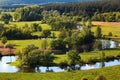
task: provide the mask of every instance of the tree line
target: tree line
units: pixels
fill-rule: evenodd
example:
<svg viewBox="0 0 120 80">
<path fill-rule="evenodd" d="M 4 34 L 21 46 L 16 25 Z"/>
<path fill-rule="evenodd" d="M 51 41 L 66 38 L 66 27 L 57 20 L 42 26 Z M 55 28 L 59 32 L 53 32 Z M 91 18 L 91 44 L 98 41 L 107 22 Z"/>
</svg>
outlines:
<svg viewBox="0 0 120 80">
<path fill-rule="evenodd" d="M 78 15 L 89 16 L 89 17 L 93 16 L 95 12 L 103 13 L 106 12 L 116 12 L 120 11 L 120 4 L 119 6 L 120 1 L 118 0 L 104 0 L 100 1 L 96 1 L 90 2 L 76 3 L 70 3 L 56 4 L 49 4 L 48 6 L 48 4 L 44 6 L 44 9 L 49 11 L 50 10 L 56 10 L 60 12 L 60 14 L 64 14 L 63 13 L 67 15 L 74 15 L 72 16 Z"/>
</svg>

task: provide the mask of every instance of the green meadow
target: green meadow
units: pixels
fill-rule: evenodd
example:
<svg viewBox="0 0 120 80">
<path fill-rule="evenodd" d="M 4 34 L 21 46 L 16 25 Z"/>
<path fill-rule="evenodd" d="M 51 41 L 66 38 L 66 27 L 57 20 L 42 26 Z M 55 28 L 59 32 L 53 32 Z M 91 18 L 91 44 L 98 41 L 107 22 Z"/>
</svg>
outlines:
<svg viewBox="0 0 120 80">
<path fill-rule="evenodd" d="M 33 44 L 36 46 L 41 48 L 42 46 L 42 44 L 44 40 L 38 40 L 40 39 L 36 40 L 32 39 L 34 40 L 10 40 L 6 43 L 9 44 L 15 44 L 15 48 L 18 49 L 23 48 L 28 45 Z M 47 40 L 48 48 L 50 45 L 51 40 Z"/>
<path fill-rule="evenodd" d="M 86 62 L 84 63 L 89 63 L 89 60 L 92 59 L 96 59 L 100 60 L 101 56 L 101 54 L 99 54 L 103 51 L 91 51 L 92 52 L 88 52 L 80 53 L 80 54 L 82 61 Z M 116 59 L 118 55 L 119 57 L 120 53 L 120 50 L 103 50 L 104 54 L 105 52 L 105 54 L 104 58 L 111 57 L 116 57 Z M 55 57 L 57 57 L 54 62 L 58 64 L 61 62 L 67 61 L 67 55 L 65 54 L 61 54 L 63 55 L 55 55 Z"/>
<path fill-rule="evenodd" d="M 120 66 L 115 66 L 113 67 L 109 67 L 98 69 L 85 70 L 79 71 L 63 72 L 54 73 L 50 72 L 46 73 L 0 73 L 0 80 L 85 80 L 83 79 L 90 80 L 95 80 L 96 77 L 101 75 L 105 76 L 106 80 L 120 80 Z"/>
</svg>

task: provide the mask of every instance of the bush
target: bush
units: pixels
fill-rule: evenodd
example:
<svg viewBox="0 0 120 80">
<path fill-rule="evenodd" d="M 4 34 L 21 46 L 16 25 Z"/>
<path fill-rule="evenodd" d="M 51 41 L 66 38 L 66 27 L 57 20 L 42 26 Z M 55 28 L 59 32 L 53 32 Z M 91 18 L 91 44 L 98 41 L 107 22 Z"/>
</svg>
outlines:
<svg viewBox="0 0 120 80">
<path fill-rule="evenodd" d="M 106 80 L 106 79 L 103 75 L 99 75 L 93 80 Z"/>
<path fill-rule="evenodd" d="M 111 36 L 112 36 L 112 32 L 109 32 L 108 35 Z"/>
<path fill-rule="evenodd" d="M 88 80 L 86 77 L 82 77 L 81 80 Z"/>
</svg>

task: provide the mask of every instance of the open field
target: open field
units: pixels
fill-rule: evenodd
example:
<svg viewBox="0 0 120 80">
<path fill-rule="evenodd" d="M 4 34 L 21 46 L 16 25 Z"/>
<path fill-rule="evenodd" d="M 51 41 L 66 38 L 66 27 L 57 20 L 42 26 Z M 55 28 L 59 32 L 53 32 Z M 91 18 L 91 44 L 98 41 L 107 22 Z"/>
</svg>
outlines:
<svg viewBox="0 0 120 80">
<path fill-rule="evenodd" d="M 7 44 L 15 44 L 16 45 L 15 48 L 18 49 L 22 48 L 28 45 L 33 44 L 36 46 L 41 48 L 42 46 L 42 44 L 44 40 L 8 40 Z M 49 48 L 50 42 L 51 40 L 47 40 L 48 46 Z M 2 44 L 1 41 L 0 44 Z"/>
<path fill-rule="evenodd" d="M 116 66 L 112 67 L 108 67 L 99 69 L 86 70 L 78 71 L 67 72 L 51 73 L 52 72 L 46 73 L 0 73 L 0 80 L 84 80 L 82 79 L 83 77 L 88 79 L 89 80 L 94 80 L 95 78 L 96 77 L 100 75 L 102 75 L 106 77 L 106 80 L 120 80 L 120 66 Z"/>
<path fill-rule="evenodd" d="M 92 22 L 93 25 L 97 25 L 106 26 L 120 26 L 120 22 L 99 22 L 95 21 L 97 22 Z"/>
<path fill-rule="evenodd" d="M 28 26 L 29 26 L 34 23 L 38 23 L 42 28 L 42 30 L 51 29 L 51 26 L 47 24 L 41 24 L 41 21 L 30 21 L 28 22 L 11 22 L 7 25 L 6 26 L 8 27 L 12 25 L 16 25 L 18 27 L 22 27 L 26 25 L 24 24 L 28 24 Z"/>
<path fill-rule="evenodd" d="M 112 36 L 110 36 L 108 37 L 115 38 L 120 38 L 120 22 L 94 22 L 91 24 L 96 25 L 100 25 L 102 30 L 102 34 L 104 35 L 108 35 L 110 31 L 111 33 L 112 31 Z M 96 26 L 94 27 L 92 27 L 92 31 L 95 32 L 96 28 Z"/>
</svg>

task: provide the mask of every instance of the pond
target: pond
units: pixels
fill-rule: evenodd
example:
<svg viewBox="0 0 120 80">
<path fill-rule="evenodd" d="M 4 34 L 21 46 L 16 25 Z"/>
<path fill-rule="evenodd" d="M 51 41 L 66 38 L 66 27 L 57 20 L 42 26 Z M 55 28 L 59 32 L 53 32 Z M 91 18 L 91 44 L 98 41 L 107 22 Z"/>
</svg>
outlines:
<svg viewBox="0 0 120 80">
<path fill-rule="evenodd" d="M 10 66 L 12 65 L 6 63 L 11 62 L 11 59 L 13 63 L 16 59 L 16 57 L 14 56 L 9 57 L 11 56 L 5 56 L 1 58 L 0 65 L 0 72 L 10 72 L 11 73 L 16 72 L 20 72 L 21 70 L 15 66 Z M 116 60 L 107 62 L 102 63 L 104 62 L 99 62 L 95 64 L 86 64 L 82 66 L 81 66 L 80 70 L 85 70 L 97 68 L 108 67 L 109 66 L 120 65 L 120 60 Z M 53 67 L 49 67 L 49 71 L 50 70 L 54 72 L 64 72 L 67 70 L 63 69 L 59 68 L 61 67 L 54 66 Z M 46 72 L 47 68 L 48 67 L 39 67 L 40 72 Z M 37 68 L 33 71 L 38 72 Z"/>
</svg>

